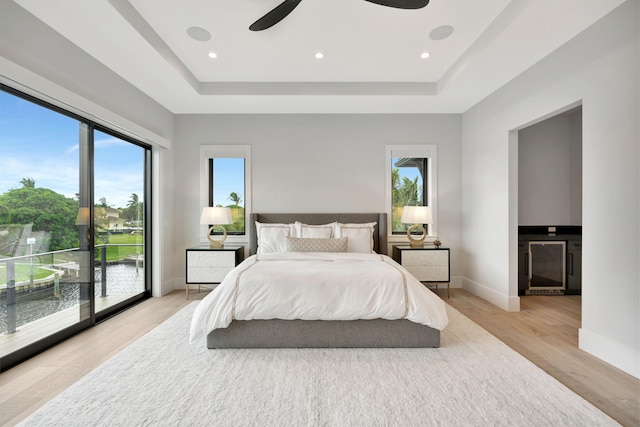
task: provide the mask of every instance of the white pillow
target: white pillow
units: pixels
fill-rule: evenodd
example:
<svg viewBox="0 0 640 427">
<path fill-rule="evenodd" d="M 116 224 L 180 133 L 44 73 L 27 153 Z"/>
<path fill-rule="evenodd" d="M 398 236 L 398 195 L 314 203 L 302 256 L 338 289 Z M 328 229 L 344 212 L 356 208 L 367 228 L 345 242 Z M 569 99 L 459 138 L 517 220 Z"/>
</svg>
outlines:
<svg viewBox="0 0 640 427">
<path fill-rule="evenodd" d="M 293 235 L 293 224 L 260 223 L 256 221 L 257 247 L 257 254 L 268 253 L 286 252 L 286 238 Z"/>
<path fill-rule="evenodd" d="M 371 223 L 353 224 L 345 224 L 337 223 L 335 229 L 335 238 L 348 237 L 348 252 L 365 253 L 373 253 L 374 242 L 373 237 L 374 228 L 376 221 Z"/>
<path fill-rule="evenodd" d="M 296 237 L 303 238 L 329 238 L 333 237 L 333 231 L 336 223 L 332 223 L 323 225 L 310 225 L 306 224 L 296 221 L 295 223 Z"/>
</svg>

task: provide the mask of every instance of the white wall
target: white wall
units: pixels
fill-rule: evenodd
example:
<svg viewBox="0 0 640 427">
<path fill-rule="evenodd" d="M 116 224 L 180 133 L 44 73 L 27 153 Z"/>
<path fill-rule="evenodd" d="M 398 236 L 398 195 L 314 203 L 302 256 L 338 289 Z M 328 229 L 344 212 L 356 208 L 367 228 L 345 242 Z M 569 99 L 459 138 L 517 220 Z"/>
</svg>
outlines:
<svg viewBox="0 0 640 427">
<path fill-rule="evenodd" d="M 615 11 L 464 114 L 463 119 L 463 218 L 464 287 L 507 309 L 517 309 L 517 140 L 514 136 L 517 130 L 582 102 L 583 108 L 583 198 L 582 215 L 583 237 L 583 306 L 580 344 L 581 348 L 636 376 L 640 376 L 640 303 L 638 262 L 640 258 L 639 165 L 639 90 L 638 1 L 627 1 Z"/>
<path fill-rule="evenodd" d="M 570 170 L 570 212 L 569 225 L 582 225 L 582 193 L 583 189 L 582 182 L 582 109 L 577 113 L 569 115 L 571 129 L 570 132 L 571 137 L 570 150 L 571 153 L 569 166 Z"/>
<path fill-rule="evenodd" d="M 518 222 L 519 226 L 532 225 L 581 225 L 581 168 L 582 156 L 581 125 L 576 127 L 575 122 L 581 123 L 581 113 L 576 114 L 561 114 L 520 130 L 518 134 Z"/>
<path fill-rule="evenodd" d="M 198 149 L 200 145 L 215 144 L 232 144 L 250 145 L 252 150 L 252 209 L 257 212 L 385 212 L 385 146 L 397 144 L 436 144 L 438 152 L 438 231 L 443 244 L 452 250 L 452 276 L 461 276 L 460 247 L 461 172 L 460 167 L 460 115 L 181 115 L 176 118 L 176 150 L 172 150 L 175 160 L 175 187 L 180 189 L 175 195 L 175 206 L 179 206 L 174 225 L 176 239 L 173 251 L 169 257 L 173 262 L 177 286 L 184 286 L 184 248 L 197 244 L 199 240 L 199 213 L 201 208 L 199 200 Z"/>
</svg>

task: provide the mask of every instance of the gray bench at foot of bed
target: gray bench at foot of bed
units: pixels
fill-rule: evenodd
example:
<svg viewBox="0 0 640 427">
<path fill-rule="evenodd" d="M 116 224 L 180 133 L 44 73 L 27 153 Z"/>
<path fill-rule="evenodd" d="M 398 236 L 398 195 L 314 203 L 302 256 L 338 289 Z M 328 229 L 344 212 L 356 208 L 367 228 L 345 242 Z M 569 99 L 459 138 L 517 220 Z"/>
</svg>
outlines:
<svg viewBox="0 0 640 427">
<path fill-rule="evenodd" d="M 226 328 L 213 330 L 207 337 L 207 347 L 211 349 L 216 348 L 419 348 L 440 346 L 440 331 L 408 320 L 386 320 L 382 319 L 342 321 L 284 320 L 275 319 L 271 320 L 234 321 Z"/>
</svg>

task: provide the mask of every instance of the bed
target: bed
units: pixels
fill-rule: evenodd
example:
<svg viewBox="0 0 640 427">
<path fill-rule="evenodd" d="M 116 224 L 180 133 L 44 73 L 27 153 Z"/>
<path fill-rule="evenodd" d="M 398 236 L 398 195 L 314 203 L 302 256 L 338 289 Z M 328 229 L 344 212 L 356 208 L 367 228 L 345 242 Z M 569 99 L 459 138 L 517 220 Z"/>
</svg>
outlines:
<svg viewBox="0 0 640 427">
<path fill-rule="evenodd" d="M 253 213 L 250 218 L 250 234 L 249 257 L 234 269 L 219 286 L 200 302 L 191 324 L 190 341 L 196 342 L 205 337 L 207 348 L 393 348 L 440 347 L 440 330 L 446 326 L 447 320 L 444 303 L 387 255 L 386 213 L 299 214 Z M 280 232 L 284 225 L 290 227 L 291 235 L 287 237 L 287 249 L 267 246 L 270 242 L 267 232 Z M 338 245 L 338 252 L 298 252 L 295 245 L 317 243 Z M 368 243 L 356 235 L 365 224 L 373 227 L 370 242 L 372 253 L 364 253 L 369 249 L 347 246 Z M 293 309 L 290 300 L 306 299 L 319 302 L 320 308 L 303 306 Z M 328 302 L 322 307 L 325 292 L 337 294 L 351 302 Z M 398 277 L 402 285 L 386 285 L 386 276 Z M 279 307 L 293 311 L 280 315 L 271 313 Z M 325 234 L 328 225 L 334 228 L 330 239 Z M 351 304 L 360 305 L 364 308 L 352 308 Z M 272 299 L 278 307 L 271 308 Z"/>
</svg>

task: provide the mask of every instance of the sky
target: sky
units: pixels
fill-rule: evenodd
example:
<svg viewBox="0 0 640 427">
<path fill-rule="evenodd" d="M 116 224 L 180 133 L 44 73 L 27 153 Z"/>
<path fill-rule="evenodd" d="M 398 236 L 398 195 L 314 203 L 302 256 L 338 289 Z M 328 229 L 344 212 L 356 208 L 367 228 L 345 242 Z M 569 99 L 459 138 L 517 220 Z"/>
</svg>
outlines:
<svg viewBox="0 0 640 427">
<path fill-rule="evenodd" d="M 20 98 L 0 90 L 0 195 L 8 190 L 22 187 L 20 181 L 24 178 L 33 178 L 36 187 L 42 187 L 51 189 L 70 198 L 74 198 L 79 191 L 79 121 Z M 95 132 L 95 203 L 104 196 L 109 206 L 116 207 L 126 207 L 133 193 L 138 194 L 140 202 L 144 200 L 143 184 L 144 170 L 144 150 L 135 145 L 101 132 Z"/>
<path fill-rule="evenodd" d="M 245 206 L 245 199 L 244 195 L 245 191 L 244 184 L 244 158 L 214 158 L 213 180 L 214 184 L 214 206 L 222 205 L 227 206 L 234 204 L 228 196 L 233 192 L 237 193 L 241 199 L 239 206 Z"/>
</svg>

